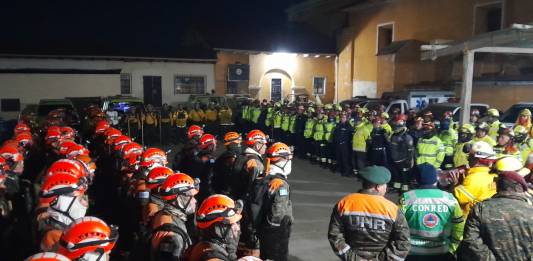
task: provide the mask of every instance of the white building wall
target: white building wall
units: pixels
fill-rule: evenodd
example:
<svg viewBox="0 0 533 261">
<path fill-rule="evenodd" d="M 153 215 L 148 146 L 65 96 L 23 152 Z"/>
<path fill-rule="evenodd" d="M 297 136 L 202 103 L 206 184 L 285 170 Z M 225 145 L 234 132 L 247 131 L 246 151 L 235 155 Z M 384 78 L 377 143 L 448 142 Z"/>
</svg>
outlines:
<svg viewBox="0 0 533 261">
<path fill-rule="evenodd" d="M 162 76 L 162 103 L 174 104 L 188 100 L 188 95 L 174 95 L 174 79 L 176 75 L 187 75 L 204 76 L 206 80 L 206 93 L 214 89 L 214 64 L 202 63 L 155 62 L 135 62 L 96 60 L 49 59 L 0 58 L 0 69 L 22 69 L 26 68 L 37 69 L 80 69 L 95 70 L 122 69 L 122 73 L 131 73 L 132 96 L 143 98 L 143 76 Z M 104 96 L 120 94 L 120 75 L 109 75 L 87 74 L 83 75 L 61 74 L 0 74 L 0 97 L 7 97 L 3 93 L 9 93 L 9 98 L 20 98 L 22 103 L 35 103 L 42 98 L 54 98 L 96 96 Z M 42 97 L 43 92 L 47 97 Z"/>
</svg>

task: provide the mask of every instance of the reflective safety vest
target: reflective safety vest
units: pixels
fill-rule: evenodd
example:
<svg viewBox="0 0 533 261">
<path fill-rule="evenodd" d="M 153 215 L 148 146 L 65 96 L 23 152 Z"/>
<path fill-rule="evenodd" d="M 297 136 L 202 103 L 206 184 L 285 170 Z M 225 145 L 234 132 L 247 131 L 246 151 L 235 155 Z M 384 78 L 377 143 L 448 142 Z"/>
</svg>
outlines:
<svg viewBox="0 0 533 261">
<path fill-rule="evenodd" d="M 327 121 L 329 122 L 325 123 L 325 127 L 324 140 L 328 142 L 332 142 L 332 133 L 336 125 L 336 122 L 331 122 Z"/>
<path fill-rule="evenodd" d="M 444 146 L 446 156 L 453 156 L 454 154 L 454 148 L 456 144 L 458 139 L 457 133 L 454 129 L 449 129 L 449 130 L 441 132 L 439 136 Z"/>
<path fill-rule="evenodd" d="M 318 141 L 322 141 L 324 138 L 324 130 L 325 120 L 323 119 L 321 120 L 317 120 L 314 127 L 313 138 L 313 140 Z"/>
<path fill-rule="evenodd" d="M 460 143 L 456 144 L 455 149 L 454 158 L 453 156 L 454 167 L 467 166 L 468 166 L 468 154 L 464 153 L 463 150 L 465 144 L 472 144 L 473 142 L 472 140 L 464 143 Z"/>
<path fill-rule="evenodd" d="M 275 128 L 279 128 L 281 127 L 282 117 L 282 113 L 279 111 L 275 112 L 274 111 L 273 123 L 273 127 Z"/>
<path fill-rule="evenodd" d="M 440 168 L 445 156 L 445 152 L 443 142 L 436 136 L 434 136 L 429 139 L 419 139 L 417 146 L 417 153 L 416 164 L 419 165 L 424 163 L 428 163 L 432 165 L 436 168 Z"/>
<path fill-rule="evenodd" d="M 259 118 L 261 113 L 261 108 L 257 107 L 253 107 L 255 108 L 252 108 L 251 113 L 251 119 L 250 119 L 253 123 L 257 124 L 259 122 Z"/>
<path fill-rule="evenodd" d="M 313 134 L 313 132 L 314 126 L 316 122 L 314 118 L 309 118 L 306 122 L 304 132 L 304 138 L 311 138 Z"/>
<path fill-rule="evenodd" d="M 232 113 L 231 109 L 221 109 L 218 114 L 218 116 L 220 120 L 220 124 L 231 124 L 232 122 Z"/>
<path fill-rule="evenodd" d="M 296 122 L 297 116 L 298 115 L 294 114 L 290 116 L 289 125 L 289 132 L 292 134 L 296 133 L 296 124 L 295 126 Z"/>
<path fill-rule="evenodd" d="M 273 118 L 273 108 L 271 107 L 270 106 L 267 110 L 265 121 L 265 126 L 270 127 L 272 124 L 273 120 L 272 116 Z"/>
<path fill-rule="evenodd" d="M 491 124 L 490 127 L 488 134 L 493 140 L 497 140 L 499 130 L 501 122 L 497 120 Z"/>
<path fill-rule="evenodd" d="M 383 126 L 382 127 L 385 131 L 387 135 L 387 137 L 391 138 L 389 137 L 391 137 L 393 132 L 392 131 L 392 127 L 389 125 L 391 124 L 385 123 L 381 125 Z"/>
<path fill-rule="evenodd" d="M 215 122 L 217 119 L 218 114 L 216 110 L 214 109 L 208 109 L 205 114 L 206 116 L 206 120 L 209 122 Z"/>
<path fill-rule="evenodd" d="M 525 141 L 517 145 L 517 147 L 521 153 L 521 158 L 523 163 L 527 162 L 527 159 L 530 153 L 533 152 L 533 139 L 529 138 L 528 137 Z"/>
<path fill-rule="evenodd" d="M 473 138 L 474 142 L 481 141 L 483 141 L 489 144 L 489 145 L 493 147 L 497 144 L 494 139 L 493 139 L 489 136 L 487 135 L 481 138 L 475 137 Z"/>
<path fill-rule="evenodd" d="M 187 112 L 183 110 L 179 110 L 175 112 L 175 122 L 176 126 L 182 128 L 186 127 L 186 124 L 188 116 Z"/>
<path fill-rule="evenodd" d="M 462 210 L 458 202 L 452 194 L 435 188 L 436 189 L 418 189 L 407 192 L 403 194 L 400 206 L 404 213 L 410 229 L 410 239 L 411 247 L 410 254 L 417 255 L 428 255 L 445 254 L 449 252 L 454 253 L 463 237 L 464 219 Z"/>
<path fill-rule="evenodd" d="M 367 150 L 367 141 L 370 137 L 371 132 L 373 128 L 372 124 L 365 120 L 364 120 L 358 124 L 355 128 L 354 134 L 352 140 L 352 148 L 354 151 L 361 152 L 366 152 Z"/>
<path fill-rule="evenodd" d="M 288 132 L 289 128 L 290 120 L 290 115 L 287 113 L 283 113 L 282 116 L 281 129 L 286 132 Z"/>
<path fill-rule="evenodd" d="M 203 111 L 199 110 L 194 110 L 194 109 L 190 111 L 189 114 L 190 119 L 195 122 L 201 122 L 203 120 L 204 116 L 204 115 Z"/>
<path fill-rule="evenodd" d="M 249 112 L 249 106 L 244 106 L 242 109 L 241 114 L 241 118 L 244 120 L 250 120 L 248 119 L 249 117 L 248 118 Z"/>
</svg>

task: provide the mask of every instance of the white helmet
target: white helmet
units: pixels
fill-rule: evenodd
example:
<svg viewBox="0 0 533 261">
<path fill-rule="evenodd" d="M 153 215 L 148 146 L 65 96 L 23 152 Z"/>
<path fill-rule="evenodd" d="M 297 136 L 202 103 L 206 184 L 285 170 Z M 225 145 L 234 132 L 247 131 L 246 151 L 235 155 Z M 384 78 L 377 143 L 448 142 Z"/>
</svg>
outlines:
<svg viewBox="0 0 533 261">
<path fill-rule="evenodd" d="M 472 154 L 477 158 L 490 159 L 496 159 L 496 154 L 493 149 L 492 146 L 487 143 L 483 141 L 476 141 L 472 146 L 470 152 Z"/>
</svg>

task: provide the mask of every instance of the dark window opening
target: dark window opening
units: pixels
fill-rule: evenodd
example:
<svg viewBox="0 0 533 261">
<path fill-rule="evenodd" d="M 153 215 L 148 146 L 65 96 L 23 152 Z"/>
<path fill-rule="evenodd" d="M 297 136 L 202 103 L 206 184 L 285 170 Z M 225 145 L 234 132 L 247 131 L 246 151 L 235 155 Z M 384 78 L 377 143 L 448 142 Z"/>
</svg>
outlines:
<svg viewBox="0 0 533 261">
<path fill-rule="evenodd" d="M 502 9 L 502 3 L 495 3 L 487 5 L 477 6 L 475 10 L 475 25 L 474 23 L 475 34 L 480 34 L 500 30 L 502 29 L 502 18 L 503 14 Z"/>
<path fill-rule="evenodd" d="M 388 46 L 393 42 L 393 30 L 394 32 L 393 24 L 386 24 L 388 25 L 379 26 L 378 29 L 378 41 L 377 50 L 379 53 L 379 50 Z"/>
</svg>

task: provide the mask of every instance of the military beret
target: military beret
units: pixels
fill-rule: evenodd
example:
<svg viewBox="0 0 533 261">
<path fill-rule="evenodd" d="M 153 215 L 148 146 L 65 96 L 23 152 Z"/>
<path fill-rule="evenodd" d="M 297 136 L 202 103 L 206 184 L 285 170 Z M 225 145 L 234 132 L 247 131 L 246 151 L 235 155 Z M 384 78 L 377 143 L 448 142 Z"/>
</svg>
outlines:
<svg viewBox="0 0 533 261">
<path fill-rule="evenodd" d="M 383 184 L 387 184 L 391 179 L 391 175 L 390 171 L 386 168 L 381 166 L 377 166 L 373 165 L 375 166 L 370 166 L 366 167 L 359 172 L 360 177 L 368 182 L 379 185 Z"/>
</svg>

